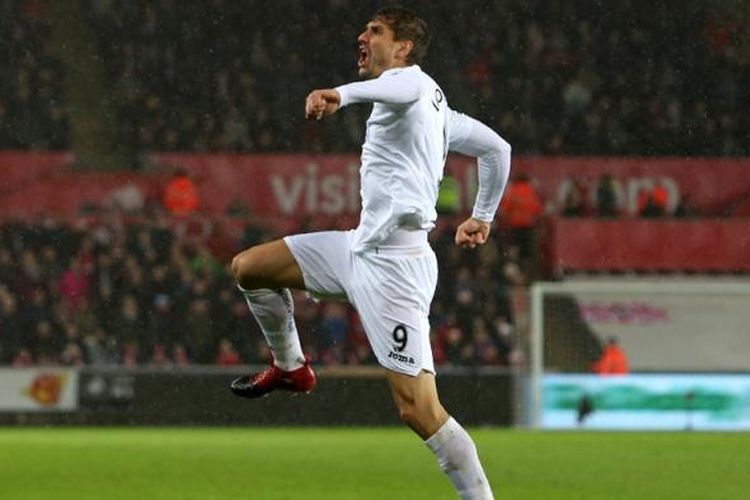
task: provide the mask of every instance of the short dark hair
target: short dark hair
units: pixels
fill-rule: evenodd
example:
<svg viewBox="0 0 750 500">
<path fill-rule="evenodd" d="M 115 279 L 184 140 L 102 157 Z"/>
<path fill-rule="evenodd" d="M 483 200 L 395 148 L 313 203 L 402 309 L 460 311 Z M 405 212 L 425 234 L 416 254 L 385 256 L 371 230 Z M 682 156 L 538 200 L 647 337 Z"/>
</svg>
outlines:
<svg viewBox="0 0 750 500">
<path fill-rule="evenodd" d="M 409 64 L 421 64 L 427 52 L 429 46 L 430 40 L 427 24 L 424 20 L 420 18 L 411 10 L 400 7 L 388 7 L 380 10 L 373 16 L 373 19 L 378 19 L 383 21 L 394 33 L 394 39 L 398 41 L 407 40 L 413 42 L 413 47 L 406 59 Z"/>
</svg>

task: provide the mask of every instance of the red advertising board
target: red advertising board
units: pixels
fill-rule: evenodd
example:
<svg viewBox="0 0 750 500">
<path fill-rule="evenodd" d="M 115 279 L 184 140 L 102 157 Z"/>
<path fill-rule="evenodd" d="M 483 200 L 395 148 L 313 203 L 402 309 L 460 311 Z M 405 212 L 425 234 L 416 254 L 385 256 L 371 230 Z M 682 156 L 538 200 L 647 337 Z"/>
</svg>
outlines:
<svg viewBox="0 0 750 500">
<path fill-rule="evenodd" d="M 244 203 L 257 214 L 270 217 L 288 217 L 300 220 L 309 218 L 356 219 L 359 209 L 358 157 L 354 154 L 334 155 L 307 155 L 261 154 L 257 155 L 164 153 L 152 155 L 153 168 L 137 173 L 104 174 L 79 172 L 67 167 L 72 157 L 66 154 L 0 152 L 0 211 L 6 215 L 10 213 L 43 213 L 73 216 L 84 203 L 105 203 L 117 191 L 131 185 L 139 187 L 146 196 L 157 196 L 172 167 L 182 167 L 189 171 L 198 184 L 203 210 L 212 213 L 223 213 L 231 201 Z M 697 209 L 704 214 L 720 214 L 750 197 L 750 159 L 620 158 L 585 158 L 513 157 L 512 174 L 525 173 L 533 178 L 551 213 L 557 213 L 569 181 L 575 177 L 592 197 L 597 182 L 602 175 L 611 173 L 619 182 L 624 213 L 634 213 L 640 191 L 660 182 L 669 191 L 669 204 L 674 207 L 687 192 Z M 446 166 L 462 187 L 462 206 L 467 212 L 472 204 L 476 181 L 476 168 L 472 159 L 451 155 Z"/>
<path fill-rule="evenodd" d="M 193 172 L 204 186 L 206 198 L 223 204 L 232 199 L 244 200 L 258 213 L 298 216 L 357 214 L 359 209 L 358 157 L 354 155 L 255 155 L 251 156 L 162 154 L 154 157 L 158 163 L 183 166 Z M 513 159 L 513 174 L 526 173 L 534 179 L 551 213 L 557 212 L 569 182 L 574 179 L 581 183 L 592 198 L 601 175 L 610 174 L 619 181 L 624 213 L 635 213 L 639 193 L 660 183 L 669 191 L 669 204 L 673 208 L 687 192 L 692 202 L 701 212 L 715 214 L 750 196 L 750 159 L 622 158 L 574 158 L 518 157 Z M 451 156 L 446 167 L 462 187 L 462 206 L 467 212 L 472 204 L 476 183 L 476 166 L 470 158 Z"/>
<path fill-rule="evenodd" d="M 750 272 L 750 218 L 679 220 L 675 219 L 649 220 L 630 218 L 610 220 L 553 217 L 543 223 L 543 261 L 552 273 L 584 271 L 615 272 L 637 271 L 650 273 L 686 271 L 695 272 Z"/>
</svg>

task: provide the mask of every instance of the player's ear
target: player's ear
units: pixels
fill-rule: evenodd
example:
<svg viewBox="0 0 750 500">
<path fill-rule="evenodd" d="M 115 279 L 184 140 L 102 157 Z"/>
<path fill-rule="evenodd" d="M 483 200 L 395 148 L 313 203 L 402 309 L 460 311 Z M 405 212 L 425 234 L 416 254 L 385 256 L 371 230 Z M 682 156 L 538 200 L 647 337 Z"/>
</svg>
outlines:
<svg viewBox="0 0 750 500">
<path fill-rule="evenodd" d="M 402 40 L 397 42 L 397 49 L 396 54 L 398 58 L 407 61 L 413 49 L 414 45 L 411 40 Z"/>
</svg>

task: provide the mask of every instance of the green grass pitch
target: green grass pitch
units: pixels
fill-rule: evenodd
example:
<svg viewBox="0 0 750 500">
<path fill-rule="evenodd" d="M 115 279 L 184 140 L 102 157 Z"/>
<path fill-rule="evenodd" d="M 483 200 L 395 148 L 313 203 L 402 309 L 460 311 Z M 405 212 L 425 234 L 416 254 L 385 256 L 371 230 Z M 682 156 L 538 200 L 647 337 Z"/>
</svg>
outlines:
<svg viewBox="0 0 750 500">
<path fill-rule="evenodd" d="M 31 429 L 5 428 L 0 429 L 0 498 L 12 500 L 99 499 L 178 499 L 182 500 L 277 499 L 363 499 L 456 499 L 428 449 L 406 429 L 236 428 Z M 493 429 L 471 429 L 498 499 L 702 499 L 750 499 L 750 434 L 650 433 L 546 433 Z"/>
</svg>

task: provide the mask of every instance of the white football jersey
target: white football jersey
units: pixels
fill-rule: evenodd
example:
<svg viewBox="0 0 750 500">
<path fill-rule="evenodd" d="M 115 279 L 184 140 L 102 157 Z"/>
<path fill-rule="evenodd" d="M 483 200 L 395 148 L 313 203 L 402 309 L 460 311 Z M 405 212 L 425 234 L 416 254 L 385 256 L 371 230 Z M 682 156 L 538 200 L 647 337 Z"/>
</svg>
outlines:
<svg viewBox="0 0 750 500">
<path fill-rule="evenodd" d="M 510 146 L 490 129 L 474 119 L 451 110 L 440 86 L 416 65 L 386 70 L 376 79 L 348 84 L 336 88 L 341 97 L 341 107 L 354 103 L 373 102 L 373 110 L 367 122 L 366 136 L 362 149 L 360 170 L 362 207 L 359 225 L 355 232 L 353 251 L 357 252 L 376 247 L 398 228 L 431 230 L 434 226 L 437 215 L 435 207 L 446 158 L 449 149 L 479 157 L 479 195 L 474 208 L 474 216 L 482 220 L 492 220 L 507 180 L 510 162 Z"/>
</svg>

